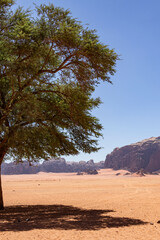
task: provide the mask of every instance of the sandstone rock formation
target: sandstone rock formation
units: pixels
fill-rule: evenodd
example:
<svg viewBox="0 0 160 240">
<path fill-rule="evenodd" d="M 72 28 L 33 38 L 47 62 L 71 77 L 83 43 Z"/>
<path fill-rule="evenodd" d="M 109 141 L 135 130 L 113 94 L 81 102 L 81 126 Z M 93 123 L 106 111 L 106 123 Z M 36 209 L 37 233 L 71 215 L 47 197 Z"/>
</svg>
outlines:
<svg viewBox="0 0 160 240">
<path fill-rule="evenodd" d="M 2 174 L 6 174 L 10 175 L 15 174 L 34 174 L 40 171 L 38 164 L 37 166 L 30 166 L 28 162 L 25 161 L 25 162 L 17 164 L 15 162 L 7 163 L 3 163 L 2 166 L 1 170 Z"/>
<path fill-rule="evenodd" d="M 2 174 L 10 174 L 8 175 L 15 174 L 32 174 L 40 172 L 52 172 L 56 173 L 65 172 L 83 172 L 94 171 L 99 169 L 104 168 L 104 161 L 103 161 L 96 163 L 95 164 L 93 160 L 91 160 L 87 162 L 83 161 L 77 162 L 65 162 L 67 161 L 63 158 L 60 158 L 56 159 L 52 159 L 48 161 L 44 161 L 43 163 L 32 166 L 30 166 L 28 162 L 25 162 L 17 164 L 13 162 L 11 163 L 3 163 L 2 166 Z"/>
<path fill-rule="evenodd" d="M 122 169 L 126 169 L 133 172 L 140 171 L 138 170 L 143 169 L 147 172 L 152 172 L 156 171 L 160 169 L 160 137 L 155 137 L 157 138 L 151 137 L 153 138 L 146 139 L 140 142 L 139 142 L 119 148 L 114 149 L 112 153 L 107 155 L 105 161 L 105 168 L 112 168 L 115 170 Z"/>
<path fill-rule="evenodd" d="M 66 164 L 67 166 L 65 159 L 61 158 L 59 159 L 52 159 L 49 161 L 44 161 L 39 167 L 41 172 L 55 172 L 59 173 L 62 172 L 66 172 Z"/>
<path fill-rule="evenodd" d="M 86 171 L 86 174 L 93 175 L 97 175 L 98 173 L 99 172 L 95 169 L 96 170 L 90 170 Z"/>
</svg>

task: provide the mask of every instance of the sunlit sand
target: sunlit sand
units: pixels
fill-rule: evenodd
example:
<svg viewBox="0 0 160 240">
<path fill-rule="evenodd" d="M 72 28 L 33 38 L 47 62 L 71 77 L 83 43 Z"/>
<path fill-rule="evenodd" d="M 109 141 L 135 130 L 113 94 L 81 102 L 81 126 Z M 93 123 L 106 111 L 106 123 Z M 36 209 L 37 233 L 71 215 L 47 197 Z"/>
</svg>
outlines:
<svg viewBox="0 0 160 240">
<path fill-rule="evenodd" d="M 77 176 L 76 173 L 41 173 L 33 175 L 20 175 L 2 176 L 3 184 L 4 199 L 6 210 L 0 214 L 0 239 L 3 240 L 11 239 L 15 240 L 34 239 L 67 240 L 71 239 L 76 240 L 86 240 L 91 239 L 104 240 L 120 240 L 124 239 L 135 240 L 160 240 L 160 224 L 156 223 L 160 220 L 160 193 L 159 189 L 160 183 L 160 176 L 148 175 L 144 177 L 139 177 L 131 175 L 125 175 L 126 171 L 113 171 L 110 169 L 100 170 L 98 175 L 93 176 L 89 175 Z M 116 173 L 120 173 L 117 177 Z"/>
</svg>

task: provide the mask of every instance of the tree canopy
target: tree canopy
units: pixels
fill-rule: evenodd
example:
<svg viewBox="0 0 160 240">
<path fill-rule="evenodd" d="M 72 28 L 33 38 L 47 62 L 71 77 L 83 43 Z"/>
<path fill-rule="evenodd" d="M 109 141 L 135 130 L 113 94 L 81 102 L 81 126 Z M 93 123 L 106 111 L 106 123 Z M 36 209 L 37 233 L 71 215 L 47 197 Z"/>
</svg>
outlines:
<svg viewBox="0 0 160 240">
<path fill-rule="evenodd" d="M 96 86 L 102 81 L 112 82 L 109 77 L 115 73 L 115 65 L 118 57 L 114 50 L 105 45 L 100 42 L 95 30 L 90 30 L 82 25 L 82 23 L 72 17 L 70 11 L 51 5 L 41 5 L 36 8 L 37 14 L 34 18 L 31 11 L 18 8 L 12 12 L 12 6 L 15 2 L 11 0 L 0 0 L 0 164 L 5 156 L 10 156 L 17 160 L 28 159 L 28 161 L 36 161 L 42 158 L 46 159 L 51 156 L 76 154 L 80 151 L 88 153 L 98 150 L 97 139 L 101 134 L 102 127 L 97 118 L 91 115 L 92 109 L 98 106 L 101 102 L 99 98 L 93 99 L 92 94 Z"/>
</svg>

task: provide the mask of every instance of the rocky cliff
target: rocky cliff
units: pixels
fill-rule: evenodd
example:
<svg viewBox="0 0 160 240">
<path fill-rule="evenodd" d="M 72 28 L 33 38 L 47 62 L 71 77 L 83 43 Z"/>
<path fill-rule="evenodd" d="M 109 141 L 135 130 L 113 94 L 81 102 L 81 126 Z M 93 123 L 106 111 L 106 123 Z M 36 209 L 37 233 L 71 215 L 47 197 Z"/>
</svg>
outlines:
<svg viewBox="0 0 160 240">
<path fill-rule="evenodd" d="M 2 174 L 9 174 L 7 175 L 16 174 L 34 174 L 40 172 L 40 171 L 45 172 L 52 172 L 56 173 L 65 172 L 86 172 L 99 169 L 104 168 L 104 161 L 103 161 L 96 163 L 92 160 L 85 162 L 86 161 L 74 162 L 66 162 L 65 159 L 61 158 L 57 159 L 52 159 L 48 161 L 45 161 L 41 164 L 37 164 L 33 166 L 30 166 L 28 162 L 25 162 L 17 164 L 15 162 L 9 163 L 3 163 L 2 166 Z"/>
<path fill-rule="evenodd" d="M 112 153 L 107 155 L 105 161 L 105 165 L 104 163 L 105 168 L 112 168 L 116 170 L 121 169 L 126 169 L 130 171 L 137 171 L 141 169 L 143 169 L 148 172 L 151 172 L 156 171 L 160 169 L 160 137 L 155 138 L 154 137 L 147 139 L 146 139 L 140 142 L 139 142 L 119 148 L 115 148 Z"/>
</svg>

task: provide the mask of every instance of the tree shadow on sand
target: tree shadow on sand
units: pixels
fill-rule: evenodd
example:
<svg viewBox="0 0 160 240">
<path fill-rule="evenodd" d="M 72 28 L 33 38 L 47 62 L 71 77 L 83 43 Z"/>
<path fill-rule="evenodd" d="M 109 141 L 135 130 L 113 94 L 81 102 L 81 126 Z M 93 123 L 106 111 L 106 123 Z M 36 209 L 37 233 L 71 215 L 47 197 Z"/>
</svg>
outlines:
<svg viewBox="0 0 160 240">
<path fill-rule="evenodd" d="M 6 207 L 4 211 L 0 211 L 0 231 L 27 231 L 35 229 L 48 229 L 71 230 L 73 229 L 78 230 L 98 230 L 104 228 L 122 227 L 126 226 L 146 224 L 142 221 L 137 219 L 114 217 L 108 215 L 109 212 L 115 212 L 112 210 L 93 210 L 95 209 L 88 210 L 75 207 L 71 206 L 59 205 L 31 205 L 29 206 L 12 206 Z"/>
</svg>

